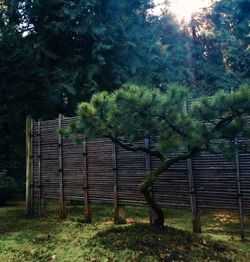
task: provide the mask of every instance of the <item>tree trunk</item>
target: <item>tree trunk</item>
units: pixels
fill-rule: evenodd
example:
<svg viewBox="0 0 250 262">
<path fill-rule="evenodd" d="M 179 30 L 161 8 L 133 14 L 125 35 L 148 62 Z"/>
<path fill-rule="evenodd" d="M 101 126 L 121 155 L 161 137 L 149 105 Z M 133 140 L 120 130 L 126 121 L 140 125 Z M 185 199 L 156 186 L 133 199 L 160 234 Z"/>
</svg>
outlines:
<svg viewBox="0 0 250 262">
<path fill-rule="evenodd" d="M 150 222 L 151 225 L 156 227 L 159 228 L 163 228 L 164 226 L 164 214 L 162 210 L 159 205 L 155 202 L 148 189 L 144 189 L 146 190 L 141 190 L 142 194 L 143 194 L 146 201 L 149 204 L 152 214 Z"/>
<path fill-rule="evenodd" d="M 193 156 L 199 152 L 199 148 L 196 147 L 192 149 L 187 153 L 179 154 L 181 155 L 168 159 L 167 159 L 156 169 L 148 173 L 147 177 L 146 178 L 142 183 L 139 188 L 151 210 L 153 211 L 153 215 L 151 221 L 150 220 L 151 225 L 155 226 L 159 228 L 163 228 L 164 226 L 164 214 L 161 208 L 154 200 L 150 193 L 149 189 L 160 174 L 161 174 L 165 171 L 171 166 L 181 160 L 185 160 Z"/>
</svg>

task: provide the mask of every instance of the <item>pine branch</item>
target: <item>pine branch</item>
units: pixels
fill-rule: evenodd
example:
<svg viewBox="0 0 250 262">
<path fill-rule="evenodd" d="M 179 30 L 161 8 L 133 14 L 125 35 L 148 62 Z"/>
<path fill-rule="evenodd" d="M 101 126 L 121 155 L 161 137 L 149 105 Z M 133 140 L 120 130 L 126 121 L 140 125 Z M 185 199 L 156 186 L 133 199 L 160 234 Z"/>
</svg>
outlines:
<svg viewBox="0 0 250 262">
<path fill-rule="evenodd" d="M 136 152 L 143 152 L 149 154 L 150 156 L 154 156 L 163 161 L 166 158 L 160 152 L 156 150 L 152 150 L 149 148 L 148 148 L 141 146 L 135 146 L 133 143 L 132 145 L 128 142 L 122 139 L 116 138 L 110 135 L 106 135 L 108 136 L 103 136 L 110 139 L 115 142 L 121 147 L 129 151 Z"/>
<path fill-rule="evenodd" d="M 144 181 L 140 186 L 140 190 L 143 191 L 147 190 L 153 183 L 157 178 L 157 177 L 165 171 L 171 166 L 176 163 L 182 160 L 186 160 L 194 156 L 200 152 L 201 148 L 199 147 L 194 147 L 191 149 L 186 153 L 184 153 L 174 157 L 166 159 L 158 168 L 150 172 L 147 177 Z"/>
</svg>

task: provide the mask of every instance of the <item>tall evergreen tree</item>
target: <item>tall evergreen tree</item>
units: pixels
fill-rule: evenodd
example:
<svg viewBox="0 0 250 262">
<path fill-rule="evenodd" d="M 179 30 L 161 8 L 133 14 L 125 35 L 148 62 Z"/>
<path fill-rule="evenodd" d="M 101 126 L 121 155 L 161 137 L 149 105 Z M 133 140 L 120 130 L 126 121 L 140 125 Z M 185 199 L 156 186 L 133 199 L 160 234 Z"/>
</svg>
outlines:
<svg viewBox="0 0 250 262">
<path fill-rule="evenodd" d="M 215 1 L 213 5 L 205 12 L 201 14 L 197 14 L 193 19 L 191 23 L 193 42 L 193 55 L 195 75 L 197 82 L 198 89 L 202 89 L 207 92 L 212 93 L 219 89 L 231 90 L 237 88 L 240 84 L 249 83 L 250 67 L 250 55 L 248 47 L 250 43 L 249 32 L 249 20 L 250 2 L 246 0 L 237 1 L 233 0 L 226 1 L 223 0 L 219 1 Z"/>
<path fill-rule="evenodd" d="M 77 104 L 83 100 L 89 99 L 94 92 L 102 90 L 111 91 L 128 82 L 148 86 L 155 86 L 163 91 L 167 91 L 169 83 L 174 83 L 189 86 L 194 95 L 202 93 L 212 93 L 221 88 L 230 90 L 235 88 L 241 83 L 249 83 L 249 30 L 248 21 L 249 1 L 245 0 L 216 1 L 210 10 L 205 15 L 195 16 L 190 30 L 183 30 L 177 25 L 167 8 L 159 18 L 150 14 L 152 0 L 124 0 L 120 1 L 108 0 L 0 0 L 0 110 L 1 114 L 0 125 L 0 142 L 2 151 L 0 158 L 0 170 L 4 168 L 11 169 L 13 174 L 18 174 L 17 169 L 23 166 L 24 144 L 22 130 L 24 130 L 25 116 L 29 114 L 36 118 L 55 118 L 59 112 L 68 115 L 73 115 Z"/>
</svg>

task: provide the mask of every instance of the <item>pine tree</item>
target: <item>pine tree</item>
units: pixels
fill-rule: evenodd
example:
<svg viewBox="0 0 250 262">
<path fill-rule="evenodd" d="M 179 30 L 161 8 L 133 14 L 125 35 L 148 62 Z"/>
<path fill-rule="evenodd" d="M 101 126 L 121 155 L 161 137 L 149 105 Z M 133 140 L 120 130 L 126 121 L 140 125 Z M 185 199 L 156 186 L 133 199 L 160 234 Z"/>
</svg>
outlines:
<svg viewBox="0 0 250 262">
<path fill-rule="evenodd" d="M 137 152 L 145 152 L 155 157 L 159 158 L 162 162 L 158 168 L 149 172 L 140 186 L 140 191 L 144 196 L 146 201 L 155 213 L 153 224 L 163 228 L 164 216 L 160 207 L 153 199 L 150 194 L 149 188 L 159 175 L 165 171 L 175 163 L 197 155 L 204 151 L 210 151 L 214 152 L 219 149 L 226 154 L 235 143 L 231 143 L 237 135 L 246 136 L 250 136 L 250 129 L 244 117 L 250 113 L 250 90 L 249 86 L 243 86 L 234 93 L 217 92 L 213 97 L 203 97 L 198 101 L 193 103 L 190 110 L 185 114 L 183 110 L 183 103 L 187 98 L 188 92 L 183 87 L 173 86 L 167 92 L 162 92 L 154 88 L 151 89 L 132 85 L 128 85 L 111 93 L 105 92 L 98 93 L 93 96 L 90 102 L 83 102 L 79 104 L 77 113 L 80 119 L 67 130 L 68 134 L 74 131 L 82 133 L 88 137 L 103 137 L 108 138 L 115 142 L 121 147 L 127 150 Z M 146 138 L 151 139 L 156 145 L 156 149 L 150 149 L 136 145 L 136 142 Z M 215 148 L 212 142 L 215 139 L 219 141 Z"/>
</svg>

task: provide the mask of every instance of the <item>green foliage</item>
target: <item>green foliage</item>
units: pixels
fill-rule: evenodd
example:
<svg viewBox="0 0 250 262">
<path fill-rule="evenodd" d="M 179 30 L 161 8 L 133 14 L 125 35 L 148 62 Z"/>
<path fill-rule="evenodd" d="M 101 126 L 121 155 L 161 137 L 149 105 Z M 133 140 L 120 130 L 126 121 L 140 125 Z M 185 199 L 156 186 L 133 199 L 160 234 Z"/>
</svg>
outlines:
<svg viewBox="0 0 250 262">
<path fill-rule="evenodd" d="M 155 36 L 152 40 L 152 34 L 150 23 L 146 21 L 145 14 L 150 6 L 148 1 L 138 1 L 138 0 L 118 2 L 113 0 L 93 1 L 80 0 L 72 1 L 57 0 L 59 1 L 46 0 L 33 2 L 25 1 L 25 9 L 23 10 L 28 20 L 27 28 L 32 28 L 32 30 L 28 29 L 27 41 L 34 45 L 33 52 L 39 67 L 43 69 L 47 78 L 47 84 L 52 91 L 56 88 L 56 95 L 60 97 L 60 94 L 65 93 L 68 100 L 68 104 L 64 105 L 69 113 L 74 113 L 72 109 L 78 101 L 101 89 L 113 89 L 125 82 L 131 76 L 130 67 L 133 67 L 134 75 L 138 67 L 142 67 L 144 62 L 142 60 L 149 48 L 147 41 L 151 43 L 155 42 Z M 139 50 L 134 48 L 142 45 Z M 138 61 L 137 66 L 133 61 Z"/>
<path fill-rule="evenodd" d="M 14 179 L 8 175 L 8 174 L 7 170 L 3 170 L 5 169 L 1 170 L 0 171 L 0 206 L 4 204 L 13 194 L 15 190 L 17 185 Z"/>
<path fill-rule="evenodd" d="M 229 90 L 236 89 L 243 83 L 249 84 L 249 1 L 245 0 L 215 1 L 212 7 L 204 14 L 196 15 L 190 25 L 179 25 L 169 13 L 167 6 L 164 14 L 159 17 L 148 15 L 153 1 L 145 0 L 118 1 L 114 0 L 35 0 L 17 0 L 13 1 L 0 1 L 0 147 L 3 152 L 0 155 L 0 169 L 6 168 L 10 174 L 20 180 L 24 171 L 24 130 L 25 116 L 31 114 L 34 118 L 53 119 L 60 113 L 69 116 L 74 114 L 75 108 L 80 101 L 89 100 L 93 93 L 105 90 L 110 92 L 127 83 L 148 87 L 153 86 L 165 93 L 172 83 L 188 86 L 193 97 L 203 94 L 214 94 L 217 89 Z M 176 134 L 166 132 L 160 137 L 169 143 L 160 143 L 161 151 L 171 148 L 177 148 L 182 142 Z M 141 125 L 137 118 L 144 112 L 131 113 L 134 129 L 130 129 L 129 120 L 120 129 L 127 128 L 129 141 L 142 136 L 131 132 Z M 125 103 L 121 93 L 120 107 L 127 112 L 126 104 L 136 111 L 137 107 L 131 97 Z M 175 116 L 175 110 L 181 112 L 181 106 L 173 104 L 173 113 L 169 112 L 169 119 L 176 118 L 176 123 L 184 120 L 181 115 Z M 151 94 L 146 94 L 140 106 L 148 105 Z M 192 139 L 199 143 L 199 136 L 192 132 Z M 158 98 L 160 95 L 155 94 L 155 101 L 162 103 Z M 116 122 L 123 117 L 116 113 Z M 150 121 L 145 117 L 146 125 L 151 125 Z M 147 127 L 143 134 L 147 135 L 149 131 Z M 167 127 L 162 123 L 161 131 Z M 157 133 L 151 126 L 150 132 Z M 145 114 L 150 114 L 149 110 L 145 110 Z M 158 125 L 153 123 L 156 130 Z M 167 139 L 169 136 L 176 139 Z"/>
<path fill-rule="evenodd" d="M 220 1 L 215 1 L 210 9 L 205 13 L 197 15 L 192 22 L 193 31 L 192 32 L 194 43 L 193 42 L 194 47 L 192 51 L 194 60 L 194 64 L 195 76 L 197 84 L 197 90 L 202 89 L 209 93 L 213 93 L 219 89 L 229 90 L 236 89 L 243 83 L 250 84 L 249 74 L 250 62 L 248 48 L 250 43 L 249 32 L 249 20 L 250 4 L 248 0 L 222 0 Z"/>
<path fill-rule="evenodd" d="M 52 102 L 44 79 L 43 70 L 39 69 L 33 59 L 33 53 L 27 46 L 27 41 L 10 28 L 6 28 L 2 31 L 3 41 L 0 40 L 0 116 L 0 146 L 1 150 L 0 159 L 0 169 L 4 168 L 8 170 L 19 182 L 23 181 L 22 173 L 24 173 L 25 153 L 24 133 L 25 129 L 25 119 L 26 115 L 31 114 L 34 116 L 47 117 L 49 114 L 55 118 L 55 107 Z"/>
<path fill-rule="evenodd" d="M 221 1 L 214 4 L 214 9 L 215 13 L 211 15 L 211 19 L 214 23 L 215 31 L 223 43 L 223 50 L 226 49 L 225 58 L 228 65 L 228 70 L 235 74 L 237 81 L 241 81 L 237 75 L 244 79 L 248 78 L 249 81 L 249 53 L 247 52 L 247 48 L 250 44 L 249 33 L 249 20 L 250 4 L 248 0 L 241 0 L 239 1 L 232 0 L 228 1 Z"/>
<path fill-rule="evenodd" d="M 168 169 L 174 164 L 181 160 L 186 160 L 199 154 L 205 151 L 210 151 L 215 152 L 228 154 L 230 147 L 236 146 L 234 138 L 243 134 L 249 133 L 250 127 L 244 117 L 250 116 L 250 90 L 249 86 L 242 86 L 235 93 L 218 92 L 212 97 L 204 97 L 191 104 L 191 108 L 188 111 L 184 106 L 184 102 L 187 101 L 188 92 L 183 87 L 177 86 L 170 86 L 167 92 L 162 92 L 158 89 L 141 87 L 134 85 L 127 85 L 111 93 L 105 91 L 93 95 L 89 103 L 84 102 L 79 104 L 77 113 L 79 117 L 77 121 L 67 132 L 76 131 L 83 134 L 88 137 L 104 137 L 110 139 L 124 149 L 135 152 L 139 151 L 147 153 L 151 156 L 159 158 L 162 162 L 159 167 L 149 172 L 139 187 L 147 202 L 155 213 L 157 218 L 151 223 L 160 228 L 164 227 L 164 215 L 161 209 L 150 195 L 149 190 L 150 186 L 156 181 L 158 176 Z M 156 149 L 140 146 L 136 143 L 146 138 L 151 139 L 156 145 Z M 227 140 L 232 143 L 224 143 Z M 219 142 L 215 144 L 215 139 Z M 218 152 L 218 148 L 222 150 Z"/>
<path fill-rule="evenodd" d="M 250 90 L 249 86 L 242 86 L 235 93 L 218 92 L 212 97 L 204 97 L 194 102 L 186 114 L 184 112 L 184 103 L 188 96 L 188 92 L 184 88 L 177 86 L 171 86 L 167 92 L 162 92 L 158 89 L 152 88 L 139 87 L 134 85 L 125 85 L 125 86 L 111 93 L 101 92 L 94 95 L 89 103 L 83 102 L 79 104 L 77 113 L 79 117 L 79 121 L 71 128 L 90 137 L 107 137 L 115 141 L 123 143 L 134 143 L 137 141 L 148 137 L 155 141 L 160 154 L 175 153 L 183 151 L 184 145 L 188 148 L 192 148 L 196 147 L 200 150 L 213 150 L 211 141 L 217 138 L 220 143 L 220 148 L 225 147 L 224 140 L 233 141 L 235 137 L 245 135 L 249 132 L 249 128 L 244 117 L 250 114 Z"/>
</svg>

